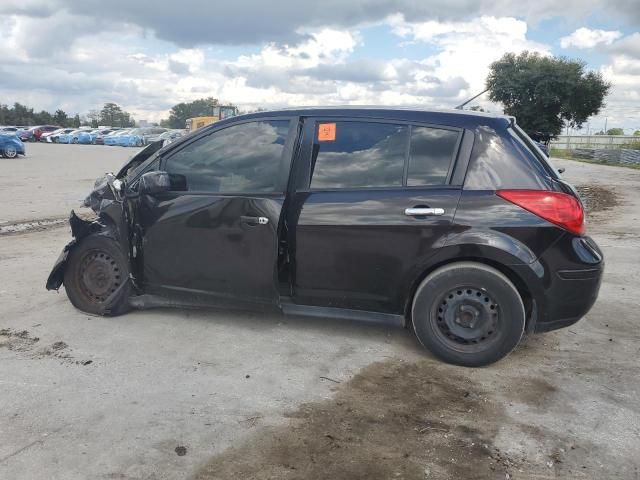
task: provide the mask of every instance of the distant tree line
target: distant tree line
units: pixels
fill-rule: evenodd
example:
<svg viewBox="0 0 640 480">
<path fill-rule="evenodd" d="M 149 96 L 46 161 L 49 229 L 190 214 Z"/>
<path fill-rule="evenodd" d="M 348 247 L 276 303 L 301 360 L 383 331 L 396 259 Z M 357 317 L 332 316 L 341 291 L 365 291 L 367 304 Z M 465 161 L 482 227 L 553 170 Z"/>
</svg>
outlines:
<svg viewBox="0 0 640 480">
<path fill-rule="evenodd" d="M 0 104 L 0 125 L 22 125 L 26 126 L 41 125 L 57 125 L 62 127 L 77 128 L 81 126 L 86 126 L 97 127 L 100 125 L 106 125 L 116 127 L 131 127 L 135 126 L 135 120 L 131 114 L 125 111 L 118 105 L 114 103 L 105 103 L 101 110 L 91 110 L 85 115 L 76 114 L 71 116 L 64 111 L 59 109 L 52 113 L 43 110 L 35 113 L 34 109 L 16 102 L 11 106 Z"/>
</svg>

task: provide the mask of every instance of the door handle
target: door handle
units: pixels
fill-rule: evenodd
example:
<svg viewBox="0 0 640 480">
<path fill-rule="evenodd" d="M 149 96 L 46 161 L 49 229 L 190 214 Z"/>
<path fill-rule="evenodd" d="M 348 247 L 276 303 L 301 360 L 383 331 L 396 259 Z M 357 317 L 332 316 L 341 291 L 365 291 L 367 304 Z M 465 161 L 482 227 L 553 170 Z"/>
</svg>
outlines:
<svg viewBox="0 0 640 480">
<path fill-rule="evenodd" d="M 241 222 L 251 225 L 265 225 L 269 223 L 269 219 L 266 217 L 245 216 L 241 216 L 240 218 Z"/>
<path fill-rule="evenodd" d="M 405 208 L 404 214 L 408 216 L 439 216 L 444 215 L 445 211 L 441 208 L 433 208 L 415 207 L 413 208 Z"/>
</svg>

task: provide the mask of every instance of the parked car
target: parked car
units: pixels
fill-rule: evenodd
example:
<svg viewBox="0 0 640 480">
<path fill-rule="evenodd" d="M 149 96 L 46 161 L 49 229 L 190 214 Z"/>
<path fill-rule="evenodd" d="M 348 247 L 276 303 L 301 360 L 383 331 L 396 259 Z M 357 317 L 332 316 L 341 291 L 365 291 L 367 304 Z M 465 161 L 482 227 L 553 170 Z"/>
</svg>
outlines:
<svg viewBox="0 0 640 480">
<path fill-rule="evenodd" d="M 104 128 L 102 129 L 90 129 L 82 130 L 76 135 L 77 139 L 77 143 L 72 141 L 72 143 L 87 144 L 97 144 L 97 137 L 100 135 L 104 136 L 114 130 Z"/>
<path fill-rule="evenodd" d="M 20 131 L 20 127 L 12 126 L 4 126 L 0 127 L 0 134 L 11 134 L 15 135 Z"/>
<path fill-rule="evenodd" d="M 0 155 L 6 158 L 15 158 L 19 155 L 25 155 L 25 148 L 23 143 L 18 136 L 13 133 L 0 133 Z"/>
<path fill-rule="evenodd" d="M 163 147 L 158 141 L 140 152 L 116 174 L 102 178 L 84 203 L 95 210 L 98 221 L 83 220 L 71 213 L 72 241 L 64 248 L 47 281 L 47 289 L 57 289 L 64 283 L 68 298 L 80 311 L 114 316 L 135 308 L 183 305 L 235 305 L 300 315 L 338 317 L 394 323 L 412 327 L 420 343 L 444 361 L 474 367 L 495 362 L 513 350 L 526 332 L 548 331 L 573 324 L 589 311 L 597 298 L 604 265 L 601 250 L 585 233 L 583 206 L 574 188 L 563 180 L 511 117 L 463 111 L 439 112 L 397 109 L 321 108 L 254 113 L 220 121 Z"/>
<path fill-rule="evenodd" d="M 103 128 L 99 129 L 96 129 L 90 132 L 89 133 L 89 138 L 87 139 L 83 137 L 80 143 L 85 143 L 88 139 L 88 143 L 94 144 L 102 144 L 104 136 L 109 134 L 115 131 L 115 129 L 109 128 Z M 98 140 L 102 140 L 99 142 Z"/>
<path fill-rule="evenodd" d="M 58 135 L 58 143 L 67 144 L 78 144 L 80 135 L 81 135 L 87 131 L 86 129 L 76 129 L 69 132 Z"/>
<path fill-rule="evenodd" d="M 49 132 L 48 132 L 41 135 L 40 140 L 49 143 L 58 143 L 59 137 L 61 135 L 65 135 L 70 133 L 76 130 L 75 128 L 62 128 Z"/>
<path fill-rule="evenodd" d="M 105 136 L 103 140 L 104 145 L 114 146 L 117 145 L 122 145 L 122 141 L 119 137 L 127 135 L 130 129 L 123 130 L 119 130 Z"/>
<path fill-rule="evenodd" d="M 177 129 L 173 130 L 169 130 L 163 133 L 157 137 L 157 140 L 163 141 L 165 145 L 172 142 L 185 135 L 186 130 Z"/>
<path fill-rule="evenodd" d="M 59 126 L 45 125 L 31 127 L 25 130 L 21 130 L 18 134 L 23 142 L 30 141 L 37 142 L 40 138 L 43 133 L 51 132 L 56 130 L 60 128 Z"/>
<path fill-rule="evenodd" d="M 156 127 L 147 127 L 143 128 L 138 128 L 132 129 L 125 135 L 118 136 L 118 144 L 122 146 L 135 146 L 140 147 L 146 145 L 151 142 L 157 140 L 159 136 L 168 131 L 166 128 Z"/>
<path fill-rule="evenodd" d="M 549 157 L 550 155 L 548 146 L 545 144 L 540 142 L 534 141 L 534 143 L 540 150 L 545 156 Z"/>
</svg>

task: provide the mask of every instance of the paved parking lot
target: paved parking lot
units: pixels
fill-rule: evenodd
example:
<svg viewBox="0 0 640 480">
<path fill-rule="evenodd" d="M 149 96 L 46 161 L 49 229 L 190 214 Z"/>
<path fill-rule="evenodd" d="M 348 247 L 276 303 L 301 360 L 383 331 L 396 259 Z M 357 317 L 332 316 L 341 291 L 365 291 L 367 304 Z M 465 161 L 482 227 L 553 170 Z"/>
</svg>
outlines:
<svg viewBox="0 0 640 480">
<path fill-rule="evenodd" d="M 47 292 L 43 286 L 50 267 L 69 238 L 69 228 L 63 223 L 42 224 L 38 229 L 13 234 L 10 226 L 28 221 L 64 218 L 90 189 L 96 175 L 117 169 L 136 150 L 116 147 L 28 144 L 27 158 L 0 161 L 0 407 L 0 479 L 354 478 L 547 478 L 640 479 L 640 389 L 637 285 L 640 278 L 640 171 L 557 160 L 566 170 L 565 176 L 585 192 L 592 211 L 587 228 L 605 252 L 607 265 L 600 298 L 589 315 L 571 328 L 534 337 L 505 360 L 484 369 L 466 369 L 442 364 L 420 349 L 413 336 L 404 330 L 349 322 L 220 311 L 152 310 L 114 318 L 91 317 L 72 308 L 64 293 Z"/>
</svg>

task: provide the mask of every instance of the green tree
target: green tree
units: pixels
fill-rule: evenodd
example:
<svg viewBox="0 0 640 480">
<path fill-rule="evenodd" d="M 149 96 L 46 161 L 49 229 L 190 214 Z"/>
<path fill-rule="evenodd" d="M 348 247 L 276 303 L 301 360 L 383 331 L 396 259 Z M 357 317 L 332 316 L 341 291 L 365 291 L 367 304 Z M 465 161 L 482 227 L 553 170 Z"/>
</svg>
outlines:
<svg viewBox="0 0 640 480">
<path fill-rule="evenodd" d="M 589 117 L 598 113 L 603 106 L 605 97 L 610 89 L 610 84 L 603 79 L 600 73 L 585 71 L 584 61 L 543 56 L 525 51 L 519 55 L 508 53 L 492 64 L 486 83 L 492 101 L 502 102 L 506 114 L 515 116 L 519 125 L 533 137 L 538 140 L 553 138 L 560 134 L 564 126 L 580 128 Z"/>
<path fill-rule="evenodd" d="M 75 128 L 79 128 L 81 125 L 81 120 L 79 114 L 76 114 L 71 122 L 71 126 Z"/>
<path fill-rule="evenodd" d="M 69 124 L 69 119 L 67 114 L 63 110 L 59 109 L 57 110 L 56 110 L 53 116 L 53 122 L 55 125 L 59 125 L 61 127 L 67 127 Z"/>
<path fill-rule="evenodd" d="M 633 135 L 636 136 L 640 136 L 640 130 L 635 130 L 637 131 L 634 131 Z"/>
<path fill-rule="evenodd" d="M 135 121 L 129 113 L 125 111 L 117 104 L 109 102 L 110 103 L 105 103 L 99 114 L 99 123 L 102 125 L 106 125 L 114 127 L 131 127 L 135 126 Z"/>
<path fill-rule="evenodd" d="M 606 135 L 624 135 L 624 130 L 621 128 L 612 128 L 607 130 Z"/>
<path fill-rule="evenodd" d="M 195 101 L 187 103 L 180 103 L 173 106 L 170 111 L 170 115 L 168 121 L 164 123 L 167 124 L 172 128 L 185 128 L 186 119 L 201 116 L 211 116 L 213 113 L 213 107 L 219 104 L 218 100 L 212 97 L 196 99 Z"/>
<path fill-rule="evenodd" d="M 86 117 L 91 127 L 96 128 L 99 126 L 100 114 L 99 110 L 93 109 L 87 113 Z"/>
</svg>

